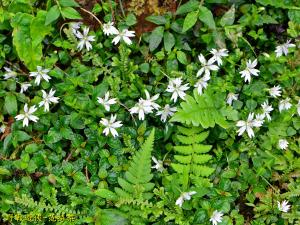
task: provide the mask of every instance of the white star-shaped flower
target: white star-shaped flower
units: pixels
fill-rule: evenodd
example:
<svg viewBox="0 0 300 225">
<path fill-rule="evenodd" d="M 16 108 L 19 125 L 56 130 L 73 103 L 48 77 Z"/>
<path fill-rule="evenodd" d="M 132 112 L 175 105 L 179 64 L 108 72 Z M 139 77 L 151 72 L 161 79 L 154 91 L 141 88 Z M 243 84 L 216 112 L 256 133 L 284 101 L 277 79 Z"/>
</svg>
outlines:
<svg viewBox="0 0 300 225">
<path fill-rule="evenodd" d="M 107 136 L 108 136 L 110 132 L 113 136 L 114 137 L 118 136 L 118 131 L 117 133 L 116 128 L 118 128 L 122 126 L 122 122 L 120 121 L 116 121 L 116 115 L 111 115 L 111 116 L 110 120 L 106 119 L 107 118 L 102 118 L 100 122 L 101 124 L 105 126 L 105 130 L 104 128 L 103 133 Z"/>
<path fill-rule="evenodd" d="M 110 22 L 110 21 L 107 23 L 103 24 L 103 33 L 108 36 L 111 35 L 118 35 L 119 33 L 119 32 L 115 26 L 113 26 L 114 22 Z"/>
<path fill-rule="evenodd" d="M 109 99 L 109 92 L 106 92 L 105 97 L 103 98 L 98 97 L 98 102 L 103 105 L 106 111 L 110 111 L 110 105 L 116 104 L 117 102 L 116 98 L 113 98 Z"/>
<path fill-rule="evenodd" d="M 190 200 L 192 195 L 196 194 L 196 192 L 194 191 L 190 191 L 192 192 L 185 192 L 181 193 L 180 197 L 177 199 L 175 204 L 179 206 L 180 207 L 182 207 L 182 205 L 185 200 Z"/>
<path fill-rule="evenodd" d="M 235 94 L 230 92 L 229 94 L 228 92 L 227 99 L 227 104 L 232 105 L 233 100 L 238 100 L 238 94 Z"/>
<path fill-rule="evenodd" d="M 175 111 L 176 113 L 177 109 L 176 107 L 170 107 L 169 104 L 166 104 L 163 110 L 157 112 L 156 115 L 161 115 L 161 121 L 166 122 L 166 120 L 168 116 L 172 116 L 174 113 Z"/>
<path fill-rule="evenodd" d="M 247 80 L 250 84 L 251 79 L 251 75 L 258 76 L 258 74 L 260 71 L 254 68 L 257 66 L 257 60 L 256 58 L 253 62 L 250 60 L 249 59 L 247 63 L 246 61 L 246 69 L 240 72 L 238 73 L 240 73 L 242 78 L 244 77 L 245 78 L 245 82 L 247 82 Z"/>
<path fill-rule="evenodd" d="M 46 82 L 50 82 L 49 81 L 51 78 L 48 74 L 50 70 L 48 69 L 44 69 L 40 66 L 37 66 L 37 72 L 30 72 L 30 76 L 35 77 L 36 77 L 35 82 L 35 84 L 39 85 L 42 79 L 46 81 Z"/>
<path fill-rule="evenodd" d="M 287 42 L 281 45 L 277 46 L 275 51 L 276 55 L 276 57 L 279 57 L 283 55 L 284 53 L 285 57 L 288 53 L 288 48 L 295 47 L 297 46 L 294 44 L 289 43 L 292 41 L 290 40 L 287 41 Z"/>
<path fill-rule="evenodd" d="M 255 118 L 253 125 L 254 123 L 254 127 L 258 127 L 262 126 L 262 125 L 264 122 L 265 114 L 257 114 L 256 113 Z"/>
<path fill-rule="evenodd" d="M 145 89 L 146 100 L 149 101 L 150 106 L 156 110 L 157 110 L 161 107 L 156 103 L 154 102 L 159 98 L 159 94 L 157 94 L 152 97 L 150 95 L 148 91 L 146 90 Z"/>
<path fill-rule="evenodd" d="M 182 78 L 175 78 L 170 80 L 167 88 L 166 91 L 172 93 L 171 100 L 173 100 L 175 103 L 177 100 L 178 96 L 182 99 L 184 100 L 186 95 L 185 91 L 189 89 L 189 84 L 180 85 L 182 84 Z"/>
<path fill-rule="evenodd" d="M 281 203 L 278 201 L 277 200 L 278 209 L 283 212 L 287 213 L 289 211 L 291 206 L 287 203 L 289 202 L 285 200 Z"/>
<path fill-rule="evenodd" d="M 213 55 L 211 59 L 215 62 L 216 60 L 219 67 L 220 66 L 221 66 L 223 62 L 222 61 L 222 57 L 227 57 L 228 55 L 228 51 L 227 49 L 223 49 L 215 50 L 217 49 L 213 49 L 209 52 Z"/>
<path fill-rule="evenodd" d="M 139 120 L 144 120 L 145 118 L 145 114 L 152 113 L 153 107 L 151 106 L 151 102 L 147 100 L 145 100 L 141 98 L 138 103 L 134 104 L 136 105 L 130 109 L 129 108 L 130 114 L 138 114 L 139 118 Z"/>
<path fill-rule="evenodd" d="M 254 137 L 255 136 L 252 128 L 254 127 L 258 127 L 262 126 L 262 121 L 257 119 L 255 121 L 254 118 L 254 113 L 249 113 L 247 121 L 245 121 L 241 120 L 237 122 L 236 126 L 240 127 L 238 131 L 238 136 L 241 136 L 246 130 L 249 137 L 250 138 Z"/>
<path fill-rule="evenodd" d="M 10 68 L 6 67 L 4 67 L 4 69 L 6 72 L 4 75 L 4 79 L 6 79 L 6 80 L 11 78 L 15 79 L 17 75 L 17 73 L 16 72 L 11 70 Z"/>
<path fill-rule="evenodd" d="M 131 42 L 130 37 L 135 37 L 135 31 L 130 31 L 127 29 L 125 29 L 120 32 L 117 29 L 117 35 L 112 41 L 113 44 L 115 45 L 121 41 L 122 39 L 127 45 L 131 45 L 132 44 L 132 40 Z"/>
<path fill-rule="evenodd" d="M 203 89 L 206 89 L 208 84 L 207 82 L 210 80 L 210 75 L 206 74 L 201 78 L 200 78 L 194 86 L 196 89 L 197 87 L 197 91 L 199 95 L 202 95 L 203 93 Z"/>
<path fill-rule="evenodd" d="M 28 88 L 32 86 L 30 83 L 24 82 L 25 83 L 21 83 L 21 86 L 20 93 L 23 93 L 28 90 Z"/>
<path fill-rule="evenodd" d="M 23 120 L 23 127 L 28 126 L 30 120 L 34 122 L 38 122 L 36 121 L 39 120 L 39 118 L 38 117 L 33 115 L 33 113 L 38 109 L 34 106 L 31 106 L 28 110 L 28 106 L 26 103 L 24 106 L 24 114 L 20 114 L 15 117 L 17 121 L 18 120 Z"/>
<path fill-rule="evenodd" d="M 43 100 L 39 103 L 39 107 L 42 107 L 44 104 L 44 110 L 45 112 L 49 111 L 49 105 L 52 103 L 58 103 L 59 98 L 58 97 L 54 97 L 54 95 L 56 91 L 51 89 L 48 95 L 44 90 L 42 90 L 43 96 Z"/>
<path fill-rule="evenodd" d="M 197 73 L 197 77 L 201 76 L 204 72 L 205 75 L 210 75 L 210 71 L 216 71 L 220 68 L 218 66 L 213 64 L 215 61 L 215 60 L 216 59 L 212 58 L 207 61 L 206 60 L 205 58 L 201 53 L 198 57 L 199 60 L 202 65 L 202 67 Z"/>
<path fill-rule="evenodd" d="M 276 98 L 279 96 L 281 96 L 281 88 L 278 84 L 277 86 L 275 86 L 272 88 L 268 89 L 269 91 L 270 96 Z"/>
<path fill-rule="evenodd" d="M 92 46 L 90 42 L 96 41 L 95 40 L 95 36 L 91 35 L 92 36 L 88 36 L 89 30 L 88 26 L 87 28 L 86 26 L 83 30 L 83 34 L 79 31 L 76 32 L 76 37 L 81 40 L 79 42 L 77 46 L 77 48 L 81 51 L 83 49 L 84 45 L 87 50 L 88 51 L 92 49 Z"/>
<path fill-rule="evenodd" d="M 268 101 L 266 101 L 260 106 L 262 107 L 264 116 L 266 116 L 269 121 L 271 120 L 270 112 L 274 110 L 273 109 L 272 105 L 268 105 Z"/>
<path fill-rule="evenodd" d="M 211 221 L 212 225 L 217 225 L 217 224 L 222 222 L 223 218 L 223 213 L 216 210 L 215 210 L 211 216 L 210 219 L 210 223 Z"/>
<path fill-rule="evenodd" d="M 287 140 L 285 139 L 280 139 L 278 142 L 278 144 L 279 148 L 283 150 L 287 149 L 289 144 Z"/>
<path fill-rule="evenodd" d="M 71 25 L 70 26 L 73 34 L 76 35 L 77 35 L 77 33 L 83 23 L 81 22 L 73 22 L 69 24 Z"/>
<path fill-rule="evenodd" d="M 152 159 L 155 164 L 155 165 L 150 168 L 155 168 L 157 170 L 162 173 L 165 168 L 163 166 L 163 161 L 159 160 L 157 160 L 153 155 Z"/>
<path fill-rule="evenodd" d="M 279 109 L 280 113 L 281 111 L 290 109 L 292 106 L 292 104 L 290 102 L 290 98 L 286 98 L 286 99 L 280 101 L 279 104 Z"/>
</svg>

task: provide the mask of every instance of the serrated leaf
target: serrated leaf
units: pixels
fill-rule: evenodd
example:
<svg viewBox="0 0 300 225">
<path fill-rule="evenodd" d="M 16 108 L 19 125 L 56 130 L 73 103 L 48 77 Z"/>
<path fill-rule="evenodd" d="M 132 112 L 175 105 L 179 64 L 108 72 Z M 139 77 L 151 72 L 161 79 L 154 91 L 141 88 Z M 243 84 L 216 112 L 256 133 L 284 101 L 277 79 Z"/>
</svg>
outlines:
<svg viewBox="0 0 300 225">
<path fill-rule="evenodd" d="M 160 16 L 150 15 L 152 16 L 149 16 L 145 19 L 148 21 L 158 25 L 164 25 L 167 21 L 165 17 L 164 16 Z"/>
<path fill-rule="evenodd" d="M 232 5 L 230 9 L 223 15 L 220 21 L 221 26 L 228 26 L 233 25 L 235 18 L 235 5 Z"/>
<path fill-rule="evenodd" d="M 216 28 L 215 23 L 213 16 L 213 15 L 209 9 L 203 6 L 200 6 L 199 9 L 199 20 L 203 22 L 205 24 L 211 29 L 215 29 Z"/>
<path fill-rule="evenodd" d="M 187 13 L 193 11 L 197 10 L 200 4 L 199 1 L 193 0 L 191 0 L 184 4 L 179 7 L 176 12 L 176 15 L 179 15 Z"/>
<path fill-rule="evenodd" d="M 8 114 L 12 115 L 16 115 L 17 111 L 17 103 L 16 96 L 12 94 L 7 94 L 5 98 L 5 101 L 4 106 L 6 110 L 8 113 Z"/>
<path fill-rule="evenodd" d="M 81 15 L 74 9 L 70 7 L 64 7 L 66 8 L 62 8 L 61 12 L 63 17 L 70 19 L 82 19 Z"/>
<path fill-rule="evenodd" d="M 197 21 L 198 17 L 197 19 L 198 15 L 198 11 L 192 11 L 194 12 L 189 12 L 185 18 L 183 25 L 183 29 L 182 32 L 185 32 L 194 26 Z"/>
<path fill-rule="evenodd" d="M 150 51 L 154 51 L 159 45 L 161 42 L 163 38 L 164 31 L 164 27 L 160 26 L 156 28 L 152 31 L 152 32 L 149 39 L 149 47 Z"/>
<path fill-rule="evenodd" d="M 164 47 L 166 51 L 171 51 L 172 48 L 175 44 L 175 39 L 172 33 L 171 33 L 167 31 L 167 32 L 164 33 Z"/>
<path fill-rule="evenodd" d="M 45 21 L 45 25 L 49 25 L 50 24 L 59 18 L 60 14 L 60 13 L 59 9 L 57 5 L 56 5 L 52 7 L 51 7 L 49 11 L 47 12 Z"/>
</svg>

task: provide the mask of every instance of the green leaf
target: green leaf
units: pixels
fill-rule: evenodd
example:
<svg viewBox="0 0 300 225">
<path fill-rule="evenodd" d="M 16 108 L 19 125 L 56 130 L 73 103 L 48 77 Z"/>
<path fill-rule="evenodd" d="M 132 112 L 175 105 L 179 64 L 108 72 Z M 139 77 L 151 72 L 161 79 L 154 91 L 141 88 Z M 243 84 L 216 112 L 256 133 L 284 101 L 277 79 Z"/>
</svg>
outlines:
<svg viewBox="0 0 300 225">
<path fill-rule="evenodd" d="M 233 4 L 230 9 L 223 15 L 220 21 L 221 26 L 228 26 L 233 25 L 235 18 L 235 7 Z"/>
<path fill-rule="evenodd" d="M 43 56 L 42 47 L 42 42 L 44 38 L 47 34 L 51 33 L 52 28 L 49 26 L 45 25 L 46 12 L 41 10 L 39 10 L 35 18 L 31 15 L 24 13 L 17 13 L 13 18 L 11 24 L 13 28 L 13 44 L 15 47 L 19 57 L 31 71 L 36 70 L 36 67 L 41 64 L 41 60 Z"/>
<path fill-rule="evenodd" d="M 179 15 L 187 13 L 193 11 L 197 10 L 200 4 L 199 1 L 193 0 L 191 0 L 184 4 L 179 7 L 176 12 L 176 15 Z"/>
<path fill-rule="evenodd" d="M 72 0 L 59 0 L 60 5 L 64 7 L 80 7 L 80 6 L 76 1 Z"/>
<path fill-rule="evenodd" d="M 95 194 L 96 195 L 109 200 L 117 200 L 118 197 L 117 196 L 115 193 L 107 189 L 99 188 L 101 189 L 99 189 L 94 192 Z"/>
<path fill-rule="evenodd" d="M 167 32 L 164 33 L 164 47 L 166 51 L 171 51 L 172 48 L 175 44 L 175 39 L 172 33 L 171 33 L 167 31 Z"/>
<path fill-rule="evenodd" d="M 48 134 L 44 136 L 45 143 L 48 144 L 52 144 L 57 142 L 61 140 L 62 138 L 62 136 L 59 131 L 55 130 L 55 128 L 51 128 L 48 132 Z"/>
<path fill-rule="evenodd" d="M 125 21 L 126 23 L 126 25 L 131 26 L 136 24 L 137 22 L 136 18 L 134 14 L 130 13 L 131 14 L 128 14 Z"/>
<path fill-rule="evenodd" d="M 150 16 L 149 16 L 145 19 L 148 21 L 158 25 L 162 25 L 166 24 L 167 21 L 165 17 L 163 16 L 156 16 L 152 15 Z"/>
<path fill-rule="evenodd" d="M 31 136 L 26 133 L 27 132 L 21 131 L 15 131 L 13 134 L 14 138 L 18 141 L 21 142 L 31 139 Z"/>
<path fill-rule="evenodd" d="M 161 42 L 163 38 L 164 32 L 164 27 L 160 26 L 158 27 L 156 27 L 152 32 L 150 36 L 149 45 L 150 51 L 154 51 L 159 45 Z"/>
<path fill-rule="evenodd" d="M 199 11 L 199 20 L 203 22 L 205 24 L 211 29 L 215 29 L 216 28 L 215 23 L 213 16 L 213 15 L 209 9 L 203 6 L 200 6 Z"/>
<path fill-rule="evenodd" d="M 59 9 L 57 5 L 56 5 L 52 7 L 51 7 L 49 11 L 47 12 L 45 21 L 45 25 L 49 25 L 50 24 L 59 18 L 60 14 L 60 13 Z"/>
<path fill-rule="evenodd" d="M 177 51 L 177 58 L 179 61 L 181 63 L 185 65 L 188 63 L 187 58 L 185 53 L 181 51 Z"/>
<path fill-rule="evenodd" d="M 16 96 L 12 94 L 8 94 L 7 96 L 6 94 L 4 106 L 7 112 L 11 115 L 16 115 L 17 111 L 17 103 Z"/>
<path fill-rule="evenodd" d="M 70 19 L 82 19 L 81 15 L 74 9 L 70 7 L 64 7 L 66 8 L 62 8 L 61 12 L 63 17 Z"/>
<path fill-rule="evenodd" d="M 194 26 L 197 21 L 198 13 L 200 12 L 196 11 L 194 11 L 189 13 L 188 13 L 186 17 L 185 18 L 183 25 L 183 29 L 182 32 L 185 32 Z"/>
</svg>

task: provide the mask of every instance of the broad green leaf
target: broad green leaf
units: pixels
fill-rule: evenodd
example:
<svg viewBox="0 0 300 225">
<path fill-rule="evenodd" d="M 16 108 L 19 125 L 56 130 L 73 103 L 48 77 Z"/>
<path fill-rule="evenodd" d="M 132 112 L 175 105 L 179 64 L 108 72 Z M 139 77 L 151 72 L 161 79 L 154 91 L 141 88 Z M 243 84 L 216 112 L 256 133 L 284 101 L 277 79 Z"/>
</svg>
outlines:
<svg viewBox="0 0 300 225">
<path fill-rule="evenodd" d="M 213 16 L 213 15 L 209 9 L 203 6 L 200 6 L 199 9 L 199 20 L 203 22 L 205 24 L 211 29 L 215 29 L 216 28 L 215 23 Z"/>
<path fill-rule="evenodd" d="M 20 142 L 21 142 L 31 139 L 31 136 L 26 133 L 27 132 L 21 131 L 15 131 L 13 134 L 15 140 L 19 141 Z"/>
<path fill-rule="evenodd" d="M 78 12 L 74 9 L 70 7 L 64 7 L 66 8 L 62 8 L 61 12 L 63 17 L 70 19 L 82 19 L 82 18 Z"/>
<path fill-rule="evenodd" d="M 148 21 L 158 25 L 162 25 L 166 24 L 167 21 L 165 17 L 163 16 L 158 16 L 152 15 L 150 16 L 149 16 L 145 19 Z"/>
<path fill-rule="evenodd" d="M 45 25 L 48 25 L 55 21 L 55 20 L 59 18 L 60 14 L 60 13 L 59 9 L 57 5 L 56 5 L 52 7 L 51 7 L 49 11 L 48 11 L 46 16 Z"/>
<path fill-rule="evenodd" d="M 192 11 L 194 12 L 189 12 L 185 18 L 183 25 L 183 29 L 182 32 L 185 32 L 194 26 L 197 21 L 198 13 L 200 12 L 196 11 Z"/>
<path fill-rule="evenodd" d="M 51 27 L 45 25 L 45 21 L 46 13 L 45 11 L 39 10 L 35 18 L 31 15 L 24 13 L 17 13 L 14 17 L 11 24 L 13 28 L 13 44 L 15 47 L 19 57 L 31 71 L 36 70 L 36 67 L 41 64 L 41 60 L 43 56 L 42 49 L 42 42 L 45 36 L 51 32 Z"/>
<path fill-rule="evenodd" d="M 221 26 L 228 26 L 233 25 L 235 18 L 235 7 L 233 4 L 230 9 L 223 15 L 220 21 Z"/>
<path fill-rule="evenodd" d="M 7 112 L 11 115 L 15 115 L 17 112 L 17 103 L 16 96 L 12 94 L 8 94 L 7 96 L 6 94 L 4 106 Z"/>
<path fill-rule="evenodd" d="M 184 14 L 189 12 L 197 10 L 200 4 L 199 1 L 193 0 L 191 0 L 184 4 L 179 7 L 176 12 L 176 15 Z"/>
<path fill-rule="evenodd" d="M 164 31 L 164 27 L 160 26 L 158 27 L 156 27 L 152 32 L 150 36 L 149 45 L 150 51 L 154 51 L 159 45 L 161 42 L 163 38 Z"/>
<path fill-rule="evenodd" d="M 181 51 L 177 51 L 177 58 L 179 62 L 185 65 L 188 63 L 187 58 L 185 53 Z"/>
<path fill-rule="evenodd" d="M 171 51 L 172 48 L 175 44 L 175 39 L 172 33 L 171 33 L 167 31 L 167 32 L 164 33 L 164 47 L 166 51 Z"/>
<path fill-rule="evenodd" d="M 126 25 L 131 26 L 135 25 L 137 22 L 137 20 L 134 14 L 130 13 L 131 14 L 127 15 L 126 19 L 125 23 L 126 21 Z"/>
<path fill-rule="evenodd" d="M 76 1 L 72 0 L 59 0 L 59 4 L 64 7 L 79 7 L 80 6 Z"/>
</svg>

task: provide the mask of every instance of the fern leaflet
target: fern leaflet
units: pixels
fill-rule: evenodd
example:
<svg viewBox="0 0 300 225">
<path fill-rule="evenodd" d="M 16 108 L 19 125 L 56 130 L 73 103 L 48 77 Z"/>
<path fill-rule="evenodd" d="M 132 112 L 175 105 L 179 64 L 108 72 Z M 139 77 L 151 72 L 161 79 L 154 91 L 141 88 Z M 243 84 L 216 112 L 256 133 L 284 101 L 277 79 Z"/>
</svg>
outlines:
<svg viewBox="0 0 300 225">
<path fill-rule="evenodd" d="M 220 106 L 216 104 L 218 101 L 214 95 L 210 90 L 206 90 L 205 94 L 199 95 L 195 89 L 194 91 L 194 97 L 187 95 L 186 97 L 186 101 L 180 104 L 181 107 L 170 120 L 172 122 L 179 122 L 184 123 L 188 125 L 193 124 L 191 125 L 197 126 L 201 125 L 204 128 L 213 127 L 217 124 L 224 128 L 228 127 L 224 116 L 220 112 Z"/>
</svg>

